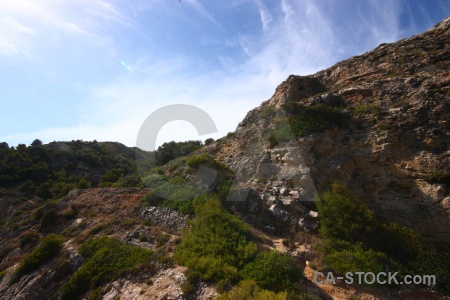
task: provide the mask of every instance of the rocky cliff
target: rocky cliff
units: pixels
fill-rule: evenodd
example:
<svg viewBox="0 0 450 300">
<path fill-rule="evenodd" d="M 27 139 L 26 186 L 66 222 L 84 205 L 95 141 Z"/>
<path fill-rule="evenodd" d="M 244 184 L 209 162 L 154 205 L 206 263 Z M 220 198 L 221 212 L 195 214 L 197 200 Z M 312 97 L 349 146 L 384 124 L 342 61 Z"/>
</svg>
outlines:
<svg viewBox="0 0 450 300">
<path fill-rule="evenodd" d="M 209 146 L 208 150 L 216 153 L 216 157 L 228 164 L 236 171 L 237 177 L 235 181 L 239 186 L 249 187 L 258 193 L 263 210 L 283 222 L 294 224 L 304 221 L 305 214 L 309 216 L 314 193 L 327 190 L 333 182 L 347 186 L 381 217 L 413 228 L 437 245 L 450 249 L 450 27 L 450 17 L 425 33 L 391 44 L 382 44 L 372 51 L 341 62 L 328 69 L 309 76 L 291 76 L 279 85 L 272 97 L 248 113 L 234 134 Z M 269 133 L 281 125 L 280 120 L 292 114 L 289 103 L 295 103 L 307 107 L 322 105 L 338 109 L 350 118 L 344 125 L 329 125 L 323 130 L 306 134 L 293 134 L 289 140 L 274 146 L 270 141 Z"/>
</svg>

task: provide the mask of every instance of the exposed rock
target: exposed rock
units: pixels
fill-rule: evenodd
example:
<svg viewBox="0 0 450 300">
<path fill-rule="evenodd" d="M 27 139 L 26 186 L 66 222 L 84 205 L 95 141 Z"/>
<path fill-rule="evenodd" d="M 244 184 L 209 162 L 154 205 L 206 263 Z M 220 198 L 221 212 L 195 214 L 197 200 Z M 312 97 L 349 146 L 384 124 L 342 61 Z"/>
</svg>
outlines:
<svg viewBox="0 0 450 300">
<path fill-rule="evenodd" d="M 299 219 L 298 226 L 307 232 L 316 232 L 319 228 L 318 212 L 314 211 L 310 211 L 306 213 Z"/>
<path fill-rule="evenodd" d="M 227 146 L 218 150 L 216 157 L 221 160 L 224 156 L 237 175 L 237 182 L 259 191 L 264 202 L 263 208 L 276 219 L 284 222 L 291 217 L 309 222 L 302 216 L 303 212 L 288 209 L 297 198 L 306 207 L 313 209 L 314 193 L 328 190 L 333 182 L 346 186 L 356 194 L 381 217 L 413 228 L 435 244 L 450 249 L 450 212 L 449 208 L 450 186 L 446 178 L 450 178 L 450 73 L 450 17 L 438 26 L 422 34 L 391 44 L 383 44 L 372 51 L 341 62 L 325 70 L 309 76 L 290 76 L 278 86 L 272 97 L 250 112 L 239 125 L 232 139 L 227 139 Z M 300 137 L 295 141 L 271 148 L 266 134 L 275 128 L 275 119 L 284 117 L 282 107 L 286 102 L 297 102 L 305 106 L 324 104 L 334 107 L 340 107 L 352 116 L 346 126 L 332 127 L 323 132 Z M 272 118 L 261 118 L 259 114 L 269 107 L 280 109 Z"/>
<path fill-rule="evenodd" d="M 167 208 L 162 208 L 151 206 L 141 209 L 140 213 L 140 217 L 148 222 L 152 225 L 160 226 L 164 228 L 174 229 L 179 231 L 188 225 L 186 223 L 188 216 Z"/>
<path fill-rule="evenodd" d="M 226 200 L 234 209 L 243 213 L 247 213 L 254 214 L 258 213 L 260 209 L 262 204 L 262 200 L 259 194 L 254 190 L 250 188 L 246 187 L 237 187 L 229 192 Z"/>
<path fill-rule="evenodd" d="M 292 214 L 282 209 L 279 205 L 275 204 L 274 204 L 269 207 L 268 211 L 272 214 L 274 218 L 284 223 L 288 221 L 292 216 Z"/>
</svg>

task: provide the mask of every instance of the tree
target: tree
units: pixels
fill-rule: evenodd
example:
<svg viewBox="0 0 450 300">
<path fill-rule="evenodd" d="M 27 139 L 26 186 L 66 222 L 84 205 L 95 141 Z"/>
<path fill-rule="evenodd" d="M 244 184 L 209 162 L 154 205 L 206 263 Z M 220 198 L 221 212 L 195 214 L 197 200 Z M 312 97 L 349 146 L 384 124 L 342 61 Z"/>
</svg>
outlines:
<svg viewBox="0 0 450 300">
<path fill-rule="evenodd" d="M 1 142 L 0 145 L 0 149 L 9 149 L 9 147 L 8 143 L 5 142 Z"/>
<path fill-rule="evenodd" d="M 41 146 L 43 144 L 41 140 L 37 139 L 35 139 L 31 144 L 31 146 Z"/>
</svg>

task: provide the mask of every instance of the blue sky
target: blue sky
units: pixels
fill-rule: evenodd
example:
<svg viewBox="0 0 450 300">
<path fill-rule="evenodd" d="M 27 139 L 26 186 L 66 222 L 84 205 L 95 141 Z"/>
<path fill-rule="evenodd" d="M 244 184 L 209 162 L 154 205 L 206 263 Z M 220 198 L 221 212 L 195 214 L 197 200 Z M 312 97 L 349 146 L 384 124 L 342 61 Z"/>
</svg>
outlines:
<svg viewBox="0 0 450 300">
<path fill-rule="evenodd" d="M 169 104 L 188 104 L 197 106 L 208 113 L 217 125 L 218 133 L 199 137 L 193 126 L 183 121 L 174 121 L 163 127 L 158 136 L 158 144 L 172 140 L 218 138 L 233 130 L 249 110 L 271 97 L 277 85 L 291 74 L 307 75 L 328 67 L 343 59 L 369 51 L 384 42 L 393 42 L 424 31 L 450 15 L 450 0 L 417 1 L 385 0 L 374 1 L 318 0 L 284 0 L 280 1 L 250 0 L 207 1 L 200 0 L 0 0 L 0 140 L 13 145 L 20 143 L 30 144 L 36 137 L 45 142 L 76 139 L 120 142 L 134 147 L 139 129 L 146 117 L 157 109 Z"/>
</svg>

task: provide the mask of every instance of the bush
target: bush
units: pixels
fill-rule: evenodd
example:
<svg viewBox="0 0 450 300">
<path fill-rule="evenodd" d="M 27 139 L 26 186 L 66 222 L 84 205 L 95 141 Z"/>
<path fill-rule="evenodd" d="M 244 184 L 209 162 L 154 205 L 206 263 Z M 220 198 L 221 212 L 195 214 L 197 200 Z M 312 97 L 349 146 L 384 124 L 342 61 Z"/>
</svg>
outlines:
<svg viewBox="0 0 450 300">
<path fill-rule="evenodd" d="M 209 145 L 213 143 L 215 140 L 213 138 L 209 138 L 205 140 L 204 143 L 205 145 Z"/>
<path fill-rule="evenodd" d="M 154 191 L 152 191 L 148 193 L 139 200 L 142 207 L 153 206 L 155 206 L 163 199 L 157 195 L 156 195 Z"/>
<path fill-rule="evenodd" d="M 142 182 L 139 176 L 132 174 L 134 175 L 128 175 L 121 178 L 115 183 L 112 184 L 111 187 L 116 188 L 136 187 L 138 187 L 142 185 Z"/>
<path fill-rule="evenodd" d="M 168 234 L 160 233 L 155 237 L 156 243 L 156 247 L 160 247 L 163 246 L 170 240 L 171 236 Z"/>
<path fill-rule="evenodd" d="M 87 179 L 80 179 L 80 181 L 78 183 L 77 188 L 80 189 L 87 189 L 91 187 L 91 182 L 86 180 Z"/>
<path fill-rule="evenodd" d="M 260 114 L 260 118 L 264 120 L 270 119 L 271 118 L 275 116 L 277 112 L 277 109 L 273 106 L 264 106 L 261 111 Z"/>
<path fill-rule="evenodd" d="M 50 234 L 42 240 L 40 244 L 28 255 L 24 259 L 19 265 L 16 270 L 14 275 L 13 280 L 14 281 L 19 278 L 23 275 L 38 269 L 42 265 L 48 261 L 53 258 L 59 253 L 61 248 L 64 241 L 64 239 L 61 235 Z"/>
<path fill-rule="evenodd" d="M 441 170 L 437 171 L 436 171 L 427 176 L 426 181 L 431 184 L 442 184 L 446 185 L 447 188 L 450 188 L 450 173 L 445 172 Z"/>
<path fill-rule="evenodd" d="M 147 187 L 151 188 L 155 188 L 165 183 L 166 182 L 165 177 L 159 174 L 151 174 L 143 178 L 143 184 Z"/>
<path fill-rule="evenodd" d="M 153 256 L 153 252 L 139 247 L 124 244 L 115 238 L 104 237 L 99 239 L 95 238 L 89 240 L 82 245 L 79 249 L 80 254 L 86 259 L 82 266 L 76 271 L 70 279 L 61 289 L 63 295 L 62 299 L 73 299 L 78 297 L 90 289 L 95 289 L 114 279 L 124 275 L 128 272 L 132 272 L 137 267 L 144 268 L 151 268 L 147 271 L 153 271 L 150 258 Z"/>
<path fill-rule="evenodd" d="M 155 152 L 156 161 L 158 165 L 163 165 L 172 160 L 179 157 L 185 156 L 202 147 L 202 141 L 196 141 L 176 142 L 172 141 L 170 142 L 166 142 L 161 145 Z"/>
<path fill-rule="evenodd" d="M 186 279 L 185 283 L 181 286 L 182 292 L 185 294 L 191 294 L 195 292 L 197 283 L 198 283 L 200 279 L 200 275 L 198 272 L 188 269 L 185 274 L 186 275 Z"/>
<path fill-rule="evenodd" d="M 325 257 L 325 267 L 341 274 L 348 272 L 362 271 L 375 273 L 388 270 L 398 270 L 400 275 L 413 274 L 435 274 L 437 281 L 437 288 L 444 292 L 450 292 L 450 254 L 439 250 L 424 240 L 411 229 L 394 223 L 387 223 L 376 219 L 373 214 L 358 198 L 343 187 L 338 185 L 333 185 L 332 191 L 324 193 L 321 201 L 317 202 L 320 219 L 320 231 L 326 246 L 321 249 L 322 253 Z"/>
<path fill-rule="evenodd" d="M 175 250 L 174 257 L 175 261 L 191 269 L 200 273 L 201 277 L 205 280 L 217 281 L 225 278 L 236 279 L 238 275 L 238 269 L 242 268 L 245 264 L 253 258 L 257 250 L 256 245 L 248 240 L 247 235 L 247 229 L 243 222 L 228 213 L 222 208 L 219 200 L 213 196 L 209 196 L 207 201 L 202 204 L 195 207 L 196 217 L 191 223 L 191 231 L 185 231 L 182 241 Z"/>
<path fill-rule="evenodd" d="M 110 186 L 114 183 L 118 181 L 123 175 L 124 171 L 122 169 L 118 168 L 114 168 L 105 173 L 101 178 L 100 187 L 105 187 Z"/>
<path fill-rule="evenodd" d="M 293 258 L 277 251 L 262 251 L 256 256 L 255 260 L 245 265 L 241 272 L 242 278 L 254 280 L 260 287 L 278 292 L 284 290 L 292 288 L 296 282 L 303 278 L 303 272 Z"/>
<path fill-rule="evenodd" d="M 41 226 L 44 227 L 54 224 L 58 216 L 57 209 L 56 205 L 52 203 L 48 203 L 40 207 L 33 212 L 31 217 L 33 221 L 39 221 Z"/>
<path fill-rule="evenodd" d="M 288 295 L 284 292 L 278 293 L 262 289 L 257 285 L 255 281 L 251 280 L 244 280 L 239 283 L 239 285 L 235 287 L 227 293 L 223 294 L 216 298 L 218 300 L 241 300 L 245 299 L 252 300 L 286 300 Z"/>
<path fill-rule="evenodd" d="M 28 232 L 21 235 L 19 241 L 20 247 L 22 248 L 26 246 L 27 245 L 35 245 L 39 240 L 39 235 L 35 232 L 31 231 L 33 232 Z"/>
<path fill-rule="evenodd" d="M 293 102 L 289 102 L 283 105 L 284 110 L 291 116 L 287 119 L 295 138 L 316 132 L 322 132 L 333 126 L 341 126 L 347 123 L 348 118 L 349 118 L 347 114 L 343 112 L 338 108 L 329 106 L 325 104 L 319 104 L 306 107 L 298 103 Z"/>
<path fill-rule="evenodd" d="M 340 274 L 344 274 L 347 272 L 353 272 L 361 270 L 365 272 L 372 272 L 376 274 L 382 272 L 387 272 L 388 266 L 392 266 L 393 264 L 387 256 L 381 252 L 377 252 L 371 249 L 364 250 L 362 244 L 347 244 L 345 248 L 340 250 L 338 249 L 330 249 L 329 253 L 325 257 L 325 261 L 326 267 Z M 335 243 L 333 246 L 337 248 Z"/>
<path fill-rule="evenodd" d="M 320 232 L 323 237 L 343 240 L 362 241 L 367 238 L 369 238 L 375 223 L 372 211 L 354 195 L 348 189 L 333 183 L 331 192 L 325 192 L 322 196 L 322 201 L 316 202 L 320 218 Z"/>
<path fill-rule="evenodd" d="M 223 163 L 216 161 L 212 155 L 207 153 L 205 153 L 198 155 L 189 157 L 186 162 L 189 167 L 193 168 L 197 168 L 201 166 L 207 167 L 220 171 L 232 172 L 232 171 L 228 166 Z"/>
</svg>

